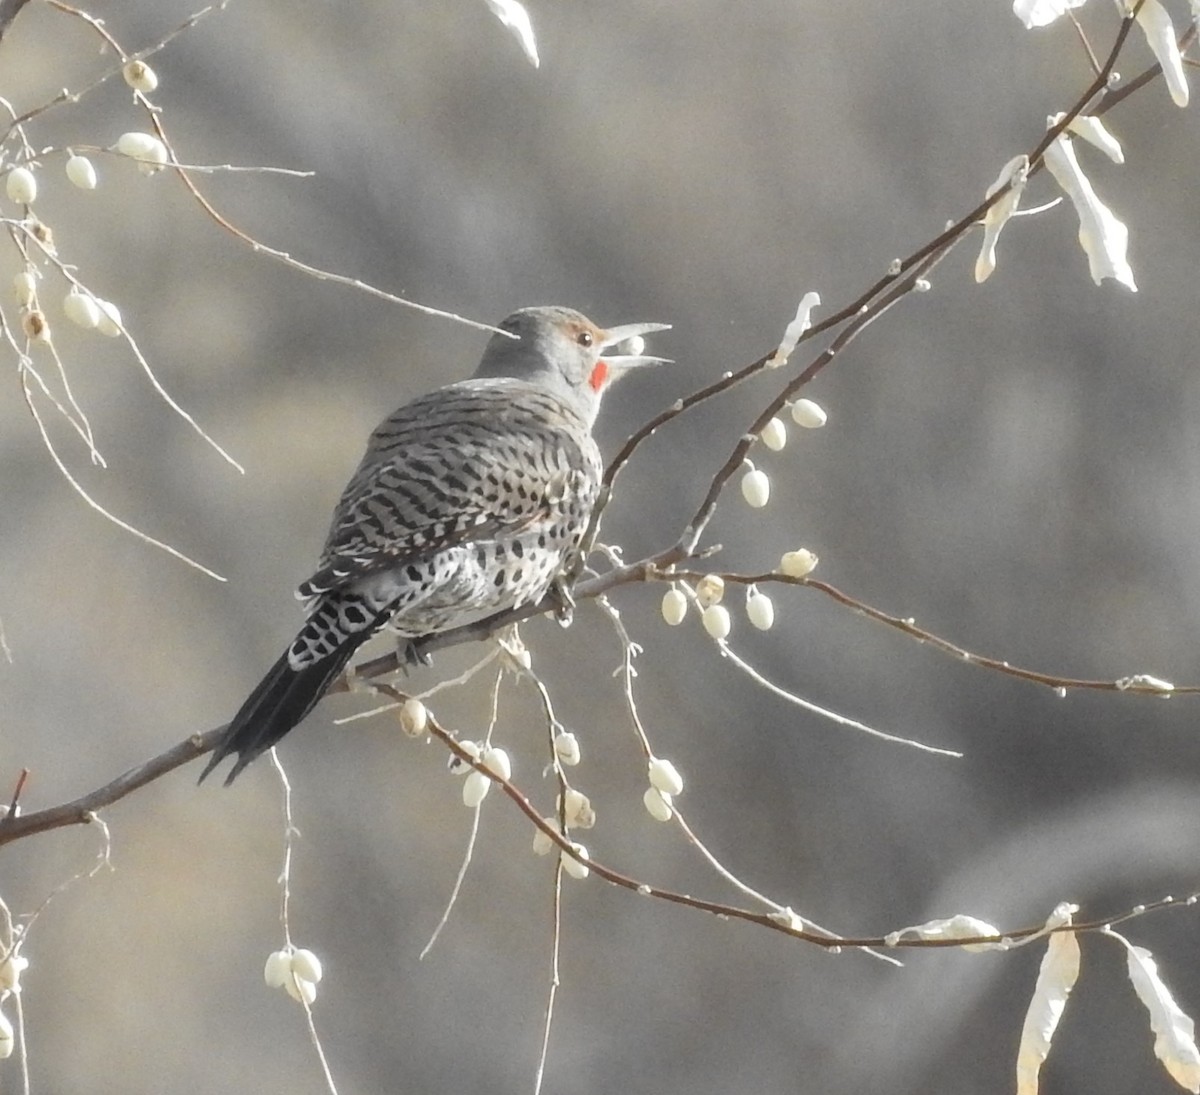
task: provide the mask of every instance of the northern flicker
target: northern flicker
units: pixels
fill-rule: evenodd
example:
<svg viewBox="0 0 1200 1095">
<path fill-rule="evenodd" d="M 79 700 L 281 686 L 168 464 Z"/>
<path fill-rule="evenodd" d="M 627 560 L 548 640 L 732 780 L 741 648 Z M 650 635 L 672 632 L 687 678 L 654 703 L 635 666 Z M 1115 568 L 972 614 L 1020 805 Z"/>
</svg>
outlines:
<svg viewBox="0 0 1200 1095">
<path fill-rule="evenodd" d="M 575 560 L 602 484 L 603 463 L 592 430 L 604 392 L 629 368 L 662 360 L 640 354 L 605 354 L 633 337 L 667 329 L 663 324 L 635 324 L 603 330 L 571 308 L 537 306 L 511 314 L 492 337 L 473 376 L 418 397 L 386 418 L 371 435 L 364 457 L 339 500 L 316 572 L 296 592 L 307 608 L 307 623 L 232 719 L 201 776 L 201 781 L 229 754 L 238 754 L 225 783 L 278 741 L 310 712 L 359 646 L 383 627 L 395 632 L 418 650 L 421 639 L 509 608 L 539 601 Z"/>
</svg>

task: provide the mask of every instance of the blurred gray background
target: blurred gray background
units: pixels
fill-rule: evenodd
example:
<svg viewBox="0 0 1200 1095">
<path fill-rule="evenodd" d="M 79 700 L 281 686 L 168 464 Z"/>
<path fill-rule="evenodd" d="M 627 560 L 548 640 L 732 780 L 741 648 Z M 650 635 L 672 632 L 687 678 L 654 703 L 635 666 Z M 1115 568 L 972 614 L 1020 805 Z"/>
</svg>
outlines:
<svg viewBox="0 0 1200 1095">
<path fill-rule="evenodd" d="M 1069 26 L 1027 33 L 1003 0 L 968 5 L 529 1 L 544 63 L 535 72 L 481 0 L 285 5 L 239 0 L 155 57 L 166 126 L 187 161 L 312 168 L 313 180 L 223 173 L 199 182 L 224 213 L 256 237 L 306 260 L 487 322 L 528 303 L 569 303 L 601 322 L 670 321 L 654 348 L 677 362 L 617 389 L 598 429 L 607 452 L 653 410 L 775 345 L 803 290 L 820 291 L 829 313 L 975 203 L 998 172 L 1091 77 Z M 1071 677 L 1200 679 L 1198 288 L 1197 120 L 1154 85 L 1110 116 L 1129 158 L 1123 168 L 1081 151 L 1098 190 L 1128 223 L 1139 294 L 1090 283 L 1069 207 L 1009 226 L 992 281 L 973 284 L 974 240 L 812 385 L 831 422 L 760 461 L 774 476 L 770 508 L 750 512 L 733 487 L 710 533 L 729 569 L 766 568 L 799 543 L 821 554 L 818 577 L 982 653 Z M 68 328 L 47 289 L 59 349 L 111 467 L 98 474 L 61 423 L 53 437 L 103 504 L 228 576 L 222 585 L 135 541 L 85 509 L 53 469 L 11 379 L 0 405 L 0 610 L 13 660 L 0 668 L 2 784 L 30 767 L 27 810 L 78 795 L 188 735 L 226 720 L 299 625 L 291 591 L 314 564 L 332 505 L 377 419 L 417 393 L 470 372 L 485 336 L 304 277 L 252 253 L 202 214 L 178 181 L 99 156 L 100 189 L 76 192 L 50 161 L 37 209 L 89 286 L 116 302 L 167 387 L 247 468 L 239 477 L 161 404 L 120 344 Z M 1018 928 L 1070 898 L 1094 916 L 1199 886 L 1200 788 L 1196 700 L 1053 692 L 955 662 L 802 590 L 779 591 L 775 631 L 753 635 L 735 603 L 735 642 L 767 675 L 848 716 L 966 754 L 957 762 L 882 743 L 816 719 L 759 690 L 718 657 L 694 617 L 671 631 L 658 618 L 659 587 L 616 595 L 643 656 L 638 694 L 655 746 L 686 773 L 685 808 L 701 836 L 748 882 L 842 933 L 869 934 L 963 911 Z M 529 854 L 530 827 L 496 794 L 487 800 L 475 863 L 442 941 L 418 962 L 454 880 L 470 819 L 439 747 L 407 741 L 387 718 L 332 728 L 366 699 L 329 700 L 281 749 L 296 788 L 295 937 L 326 960 L 316 1015 L 341 1092 L 529 1092 L 549 978 L 550 866 Z M 907 954 L 904 970 L 615 891 L 596 879 L 565 885 L 561 987 L 546 1092 L 979 1093 L 1011 1090 L 1016 1041 L 1040 955 Z M 34 1084 L 38 1092 L 322 1091 L 298 1007 L 261 983 L 264 957 L 279 945 L 280 789 L 265 761 L 230 789 L 194 786 L 194 764 L 108 810 L 116 869 L 55 898 L 29 941 L 25 999 Z M 524 634 L 585 754 L 575 778 L 599 810 L 592 855 L 642 878 L 717 899 L 736 898 L 671 827 L 651 822 L 639 804 L 645 774 L 612 672 L 620 653 L 609 626 L 587 607 L 569 631 L 535 620 Z M 1172 1092 L 1114 942 L 1086 938 L 1083 975 L 1043 1078 L 1049 1092 Z M 604 532 L 633 556 L 670 543 L 778 373 L 664 430 L 628 470 Z M 0 47 L 0 90 L 20 112 L 109 65 L 80 23 L 31 3 Z M 0 893 L 19 912 L 91 861 L 98 834 L 68 829 L 4 849 Z M 144 123 L 119 81 L 33 125 L 37 145 L 106 144 Z M 1167 911 L 1127 927 L 1157 957 L 1183 1008 L 1200 1011 L 1196 913 Z M 542 724 L 529 687 L 505 686 L 499 732 L 523 785 L 549 811 Z M 154 42 L 192 11 L 179 0 L 128 0 L 92 7 L 131 52 Z M 476 736 L 486 721 L 486 682 L 436 704 L 444 721 Z M 461 671 L 482 649 L 440 654 L 420 685 Z M 1110 4 L 1084 10 L 1103 47 L 1117 26 Z M 12 1060 L 0 1065 L 0 1090 L 16 1090 Z M 1149 63 L 1134 40 L 1122 73 Z M 1038 177 L 1028 202 L 1054 194 Z"/>
</svg>

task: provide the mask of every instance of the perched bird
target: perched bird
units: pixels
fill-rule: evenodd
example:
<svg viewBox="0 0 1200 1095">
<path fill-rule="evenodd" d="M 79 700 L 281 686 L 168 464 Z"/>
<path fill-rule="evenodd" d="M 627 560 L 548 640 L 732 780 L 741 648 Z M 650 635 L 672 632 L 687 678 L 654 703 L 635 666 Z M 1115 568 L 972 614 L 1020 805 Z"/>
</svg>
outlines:
<svg viewBox="0 0 1200 1095">
<path fill-rule="evenodd" d="M 309 615 L 295 639 L 235 714 L 199 779 L 203 780 L 227 755 L 238 754 L 226 784 L 307 716 L 359 646 L 385 626 L 409 641 L 410 654 L 418 652 L 421 639 L 506 609 L 539 601 L 575 560 L 601 487 L 603 463 L 592 432 L 602 398 L 611 383 L 630 368 L 663 360 L 641 354 L 604 354 L 630 339 L 667 328 L 664 324 L 634 324 L 603 330 L 575 310 L 538 306 L 513 313 L 499 325 L 505 333 L 493 335 L 473 376 L 418 397 L 386 418 L 371 435 L 364 456 L 337 505 L 317 570 L 297 591 Z"/>
</svg>

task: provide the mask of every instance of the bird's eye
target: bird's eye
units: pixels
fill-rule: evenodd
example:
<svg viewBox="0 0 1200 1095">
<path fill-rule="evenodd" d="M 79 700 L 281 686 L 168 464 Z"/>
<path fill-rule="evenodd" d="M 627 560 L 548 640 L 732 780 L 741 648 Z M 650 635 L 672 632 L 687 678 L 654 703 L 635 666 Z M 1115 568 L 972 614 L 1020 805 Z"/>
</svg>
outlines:
<svg viewBox="0 0 1200 1095">
<path fill-rule="evenodd" d="M 592 346 L 594 341 L 592 334 L 587 331 L 580 331 L 576 338 L 577 344 L 586 348 Z"/>
</svg>

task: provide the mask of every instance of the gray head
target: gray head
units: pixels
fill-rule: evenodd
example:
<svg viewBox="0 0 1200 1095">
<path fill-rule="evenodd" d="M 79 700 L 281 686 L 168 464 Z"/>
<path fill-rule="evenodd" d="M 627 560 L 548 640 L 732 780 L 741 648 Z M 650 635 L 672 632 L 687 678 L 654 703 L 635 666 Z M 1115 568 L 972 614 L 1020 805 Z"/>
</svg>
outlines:
<svg viewBox="0 0 1200 1095">
<path fill-rule="evenodd" d="M 577 311 L 564 307 L 546 306 L 522 309 L 505 318 L 499 327 L 517 337 L 501 334 L 493 335 L 473 376 L 477 378 L 513 377 L 540 384 L 561 398 L 591 425 L 595 419 L 602 395 L 612 383 L 633 367 L 661 362 L 665 359 L 644 355 L 637 344 L 630 348 L 637 352 L 624 354 L 604 352 L 624 342 L 648 333 L 670 329 L 668 324 L 645 323 L 602 329 Z"/>
</svg>

